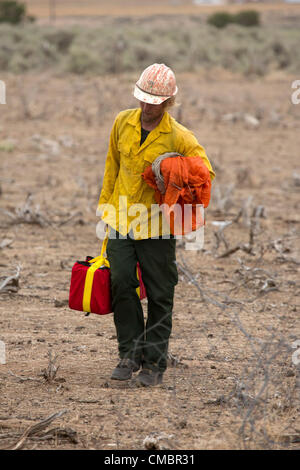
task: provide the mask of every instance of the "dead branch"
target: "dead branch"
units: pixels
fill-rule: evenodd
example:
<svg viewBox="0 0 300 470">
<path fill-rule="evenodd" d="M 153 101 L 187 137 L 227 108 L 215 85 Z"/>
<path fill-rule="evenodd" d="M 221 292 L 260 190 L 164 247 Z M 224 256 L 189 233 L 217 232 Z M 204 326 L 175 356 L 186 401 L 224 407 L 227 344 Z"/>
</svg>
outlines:
<svg viewBox="0 0 300 470">
<path fill-rule="evenodd" d="M 241 250 L 247 253 L 247 254 L 254 255 L 255 253 L 254 254 L 252 250 L 253 248 L 253 241 L 254 237 L 253 236 L 253 232 L 252 234 L 250 230 L 250 237 L 249 235 L 250 240 L 249 244 L 239 244 L 229 249 L 222 254 L 217 257 L 218 258 L 225 258 L 231 255 L 240 250 Z"/>
<path fill-rule="evenodd" d="M 259 219 L 264 218 L 266 218 L 266 214 L 265 207 L 261 205 L 257 205 L 259 206 L 254 207 L 252 215 L 252 221 L 254 218 L 256 226 L 257 227 L 255 227 L 257 231 L 261 228 L 260 227 Z"/>
<path fill-rule="evenodd" d="M 232 198 L 232 194 L 234 190 L 235 186 L 234 184 L 230 184 L 225 187 L 216 186 L 214 190 L 214 206 L 215 206 L 214 210 L 218 213 L 224 214 L 228 212 L 233 203 Z"/>
<path fill-rule="evenodd" d="M 4 238 L 0 244 L 0 249 L 3 249 L 7 247 L 11 246 L 14 241 L 15 240 L 11 239 Z"/>
<path fill-rule="evenodd" d="M 257 263 L 252 267 L 246 266 L 240 258 L 238 260 L 240 264 L 240 268 L 235 271 L 243 280 L 242 284 L 237 286 L 232 290 L 235 290 L 250 284 L 250 286 L 254 288 L 259 290 L 259 292 L 264 294 L 273 291 L 278 290 L 278 284 L 273 275 L 268 271 L 264 269 L 257 267 Z"/>
<path fill-rule="evenodd" d="M 245 385 L 241 383 L 237 383 L 236 386 L 233 396 L 235 403 L 240 402 L 241 405 L 245 407 L 248 406 L 253 405 L 253 406 L 258 403 L 258 399 L 257 399 L 253 396 L 245 392 L 246 388 Z"/>
<path fill-rule="evenodd" d="M 234 223 L 234 221 L 212 221 L 212 225 L 216 226 L 220 226 L 216 233 L 214 231 L 214 235 L 216 239 L 216 245 L 214 249 L 216 251 L 218 250 L 222 242 L 224 244 L 226 249 L 228 250 L 229 249 L 229 245 L 225 237 L 224 233 L 223 233 L 226 228 Z"/>
<path fill-rule="evenodd" d="M 258 206 L 253 209 L 252 216 L 250 217 L 249 211 L 252 200 L 252 196 L 249 196 L 240 209 L 237 214 L 232 220 L 224 221 L 213 221 L 211 224 L 220 228 L 214 232 L 214 234 L 216 240 L 216 244 L 214 248 L 215 253 L 223 243 L 226 249 L 224 253 L 218 256 L 220 258 L 224 258 L 229 256 L 239 250 L 244 251 L 249 254 L 253 254 L 254 242 L 255 235 L 259 232 L 260 228 L 259 222 L 259 218 L 265 217 L 264 206 Z M 241 218 L 244 226 L 249 226 L 249 240 L 248 244 L 240 243 L 233 247 L 230 247 L 228 241 L 226 240 L 224 232 L 227 227 L 234 225 L 232 224 L 238 223 Z"/>
<path fill-rule="evenodd" d="M 188 368 L 188 366 L 182 362 L 181 361 L 180 359 L 175 356 L 171 353 L 169 352 L 167 356 L 167 360 L 169 368 L 170 367 L 176 367 L 180 366 L 184 368 Z"/>
<path fill-rule="evenodd" d="M 285 444 L 299 443 L 300 441 L 300 433 L 298 430 L 298 432 L 287 434 L 287 433 L 280 436 L 278 436 L 278 442 Z"/>
<path fill-rule="evenodd" d="M 5 278 L 0 284 L 0 292 L 17 292 L 19 288 L 19 279 L 21 268 L 19 264 L 16 269 L 16 273 Z"/>
<path fill-rule="evenodd" d="M 66 219 L 61 221 L 62 222 L 58 222 L 58 227 L 59 227 L 66 224 L 75 218 L 78 217 L 82 216 L 82 212 L 78 211 L 79 212 L 76 212 L 70 216 L 70 217 Z"/>
<path fill-rule="evenodd" d="M 225 258 L 236 252 L 241 249 L 243 245 L 238 245 L 234 247 L 229 249 L 225 252 L 222 254 L 217 257 L 219 258 Z"/>
<path fill-rule="evenodd" d="M 247 227 L 250 226 L 250 208 L 253 200 L 253 196 L 251 195 L 249 195 L 247 199 L 243 202 L 240 212 L 240 217 L 242 218 L 242 222 L 243 226 Z"/>
<path fill-rule="evenodd" d="M 172 444 L 170 443 L 170 439 L 174 438 L 176 436 L 172 435 L 168 435 L 165 433 L 152 432 L 143 440 L 143 444 L 146 449 L 151 450 L 159 450 L 170 449 L 174 448 Z"/>
<path fill-rule="evenodd" d="M 8 216 L 11 220 L 10 224 L 20 224 L 24 223 L 29 224 L 36 224 L 42 227 L 50 226 L 51 228 L 60 227 L 66 224 L 75 219 L 75 223 L 80 224 L 84 224 L 81 211 L 77 211 L 67 217 L 67 218 L 56 221 L 52 220 L 42 214 L 40 210 L 40 206 L 38 205 L 33 206 L 33 194 L 28 194 L 27 198 L 23 206 L 17 207 L 14 211 L 4 210 L 2 208 L 1 212 Z M 3 247 L 0 244 L 0 249 L 13 243 L 13 239 L 12 241 L 6 239 L 2 241 Z"/>
<path fill-rule="evenodd" d="M 56 366 L 55 363 L 57 359 L 57 355 L 55 355 L 52 359 L 52 352 L 51 349 L 48 353 L 49 362 L 47 368 L 43 370 L 42 371 L 40 375 L 42 375 L 47 382 L 50 383 L 55 379 L 59 366 Z"/>
<path fill-rule="evenodd" d="M 16 433 L 1 433 L 0 435 L 0 439 L 5 439 L 14 438 L 18 437 L 16 435 Z M 0 450 L 2 450 L 1 447 Z"/>
<path fill-rule="evenodd" d="M 32 202 L 33 198 L 33 194 L 28 194 L 27 198 L 23 206 L 16 208 L 14 212 L 9 211 L 5 210 L 3 212 L 11 218 L 11 223 L 14 224 L 26 223 L 31 224 L 36 224 L 42 227 L 48 226 L 52 224 L 41 214 L 39 205 L 33 206 Z"/>
<path fill-rule="evenodd" d="M 16 444 L 14 444 L 11 448 L 6 450 L 18 450 L 22 448 L 24 444 L 27 439 L 28 438 L 35 435 L 39 433 L 49 426 L 50 423 L 54 420 L 60 417 L 68 411 L 69 410 L 62 410 L 62 411 L 54 413 L 45 419 L 36 424 L 33 425 L 28 427 L 24 432 L 19 439 Z"/>
<path fill-rule="evenodd" d="M 293 263 L 297 265 L 300 265 L 300 260 L 297 259 L 291 256 L 285 255 L 287 254 L 285 253 L 290 251 L 290 249 L 285 247 L 284 244 L 284 239 L 280 238 L 274 240 L 270 242 L 269 247 L 274 248 L 275 250 L 279 255 L 277 258 L 278 261 L 285 262 L 289 262 Z"/>
<path fill-rule="evenodd" d="M 8 373 L 19 380 L 21 382 L 29 381 L 33 381 L 40 382 L 41 384 L 41 380 L 36 378 L 24 376 L 19 376 L 13 373 L 12 371 L 8 370 Z"/>
<path fill-rule="evenodd" d="M 77 434 L 78 433 L 70 428 L 54 428 L 47 431 L 46 431 L 39 436 L 31 436 L 30 439 L 33 440 L 38 441 L 51 440 L 55 438 L 68 439 L 71 443 L 76 444 L 78 443 Z"/>
<path fill-rule="evenodd" d="M 216 236 L 217 240 L 222 240 L 227 248 L 225 252 L 218 256 L 218 258 L 225 258 L 235 253 L 240 250 L 241 250 L 251 255 L 255 255 L 254 248 L 255 237 L 259 230 L 259 224 L 258 220 L 264 213 L 263 206 L 259 206 L 253 210 L 253 215 L 250 220 L 249 235 L 249 239 L 248 243 L 238 243 L 235 247 L 228 248 L 228 244 L 225 240 L 223 232 L 224 229 L 235 222 L 237 222 L 243 213 L 243 207 L 239 212 L 233 221 L 230 221 L 226 223 L 223 228 L 219 229 Z M 220 243 L 218 243 L 216 249 L 217 249 Z"/>
<path fill-rule="evenodd" d="M 69 400 L 79 403 L 92 404 L 99 404 L 101 401 L 100 397 L 99 399 L 82 399 L 74 398 L 70 397 Z"/>
</svg>

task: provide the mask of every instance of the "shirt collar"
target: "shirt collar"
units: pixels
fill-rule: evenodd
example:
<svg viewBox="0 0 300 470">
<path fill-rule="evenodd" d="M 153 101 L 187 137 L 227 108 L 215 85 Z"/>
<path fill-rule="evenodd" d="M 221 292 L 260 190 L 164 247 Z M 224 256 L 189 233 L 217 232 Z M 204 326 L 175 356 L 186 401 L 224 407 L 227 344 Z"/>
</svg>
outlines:
<svg viewBox="0 0 300 470">
<path fill-rule="evenodd" d="M 160 132 L 165 133 L 170 133 L 171 131 L 171 118 L 168 112 L 165 112 L 162 118 L 162 119 L 158 125 L 155 129 Z M 127 122 L 135 127 L 140 126 L 141 124 L 140 117 L 141 119 L 141 110 L 140 108 L 135 110 L 129 118 Z"/>
</svg>

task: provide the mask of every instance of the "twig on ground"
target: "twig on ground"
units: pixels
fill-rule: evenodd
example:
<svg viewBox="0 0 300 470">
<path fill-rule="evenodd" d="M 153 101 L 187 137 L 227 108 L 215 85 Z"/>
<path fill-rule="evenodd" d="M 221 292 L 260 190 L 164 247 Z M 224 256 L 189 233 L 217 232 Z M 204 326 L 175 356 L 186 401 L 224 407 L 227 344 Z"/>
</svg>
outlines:
<svg viewBox="0 0 300 470">
<path fill-rule="evenodd" d="M 240 250 L 241 250 L 251 255 L 255 255 L 254 248 L 255 237 L 258 233 L 259 227 L 258 217 L 260 217 L 263 212 L 263 206 L 259 206 L 260 209 L 258 211 L 254 210 L 253 215 L 250 220 L 249 235 L 249 239 L 248 243 L 239 243 L 235 246 L 230 248 L 229 249 L 227 241 L 225 244 L 225 239 L 223 234 L 223 230 L 228 226 L 233 224 L 233 223 L 238 221 L 243 211 L 239 211 L 239 212 L 233 221 L 229 221 L 223 228 L 222 230 L 219 230 L 219 235 L 214 234 L 220 239 L 220 232 L 222 235 L 222 240 L 227 248 L 225 252 L 217 256 L 219 258 L 225 258 L 235 253 Z M 216 250 L 218 249 L 219 245 L 218 243 Z"/>
<path fill-rule="evenodd" d="M 41 380 L 36 378 L 31 377 L 23 376 L 16 375 L 16 374 L 9 370 L 8 369 L 8 373 L 19 380 L 21 382 L 29 381 L 33 381 L 40 382 L 41 384 Z"/>
<path fill-rule="evenodd" d="M 33 436 L 29 438 L 32 440 L 39 441 L 50 440 L 56 438 L 68 439 L 71 443 L 76 444 L 78 443 L 77 434 L 78 433 L 70 428 L 54 428 L 47 431 L 46 431 L 39 436 Z"/>
<path fill-rule="evenodd" d="M 0 292 L 17 292 L 19 288 L 19 279 L 21 268 L 19 264 L 16 268 L 16 273 L 5 278 L 0 284 Z"/>
<path fill-rule="evenodd" d="M 28 427 L 21 436 L 17 442 L 9 449 L 12 450 L 17 450 L 22 448 L 24 444 L 27 439 L 28 438 L 37 434 L 44 430 L 52 421 L 60 417 L 68 411 L 69 410 L 62 410 L 62 411 L 54 413 L 45 419 L 36 424 L 33 425 Z"/>
<path fill-rule="evenodd" d="M 275 280 L 273 275 L 268 271 L 257 266 L 258 262 L 257 261 L 253 267 L 246 266 L 242 259 L 238 258 L 238 262 L 240 263 L 240 268 L 236 269 L 236 273 L 242 277 L 243 282 L 232 289 L 231 288 L 231 292 L 247 285 L 255 289 L 259 289 L 259 293 L 266 293 L 271 291 L 278 290 L 278 284 Z"/>
<path fill-rule="evenodd" d="M 41 214 L 39 205 L 33 206 L 33 194 L 28 194 L 27 198 L 23 206 L 16 208 L 14 212 L 9 211 L 5 210 L 3 212 L 11 218 L 11 223 L 14 224 L 24 223 L 41 225 L 39 226 L 43 227 L 47 226 L 52 224 L 47 219 Z"/>
<path fill-rule="evenodd" d="M 152 432 L 143 440 L 143 444 L 146 449 L 151 450 L 157 450 L 172 449 L 173 447 L 171 443 L 170 444 L 170 439 L 174 438 L 174 435 L 168 435 L 165 433 Z"/>
<path fill-rule="evenodd" d="M 48 353 L 49 362 L 47 368 L 43 370 L 42 371 L 40 375 L 42 375 L 46 381 L 50 383 L 51 382 L 55 379 L 59 366 L 56 366 L 55 363 L 57 359 L 57 355 L 55 355 L 52 359 L 52 353 L 51 349 Z"/>
<path fill-rule="evenodd" d="M 231 184 L 224 187 L 216 186 L 214 190 L 214 197 L 213 204 L 214 210 L 218 213 L 222 214 L 226 214 L 232 205 L 233 203 L 232 198 L 232 194 L 235 188 L 235 184 Z"/>
<path fill-rule="evenodd" d="M 180 366 L 184 368 L 188 368 L 189 367 L 185 364 L 179 359 L 171 353 L 169 352 L 167 356 L 167 360 L 169 368 L 170 367 L 176 367 Z"/>
<path fill-rule="evenodd" d="M 66 219 L 59 222 L 58 223 L 58 227 L 59 227 L 66 224 L 75 218 L 75 217 L 82 216 L 82 212 L 78 211 L 79 212 L 76 212 Z"/>
<path fill-rule="evenodd" d="M 279 255 L 277 259 L 282 262 L 289 262 L 293 263 L 297 265 L 300 265 L 300 260 L 297 259 L 291 256 L 287 256 L 285 253 L 291 250 L 287 248 L 284 245 L 284 240 L 283 238 L 279 238 L 270 242 L 269 247 L 274 248 L 277 253 L 279 253 Z"/>
<path fill-rule="evenodd" d="M 0 245 L 0 249 L 3 249 L 7 247 L 11 246 L 14 241 L 13 239 L 9 239 L 5 238 L 1 241 Z"/>
<path fill-rule="evenodd" d="M 223 233 L 225 229 L 233 223 L 233 221 L 214 221 L 213 220 L 212 225 L 220 227 L 219 228 L 215 233 L 214 231 L 214 235 L 216 239 L 216 245 L 214 249 L 216 251 L 218 250 L 222 242 L 225 246 L 226 250 L 230 249 L 229 248 L 229 245 L 226 239 L 225 238 L 224 233 Z"/>
</svg>

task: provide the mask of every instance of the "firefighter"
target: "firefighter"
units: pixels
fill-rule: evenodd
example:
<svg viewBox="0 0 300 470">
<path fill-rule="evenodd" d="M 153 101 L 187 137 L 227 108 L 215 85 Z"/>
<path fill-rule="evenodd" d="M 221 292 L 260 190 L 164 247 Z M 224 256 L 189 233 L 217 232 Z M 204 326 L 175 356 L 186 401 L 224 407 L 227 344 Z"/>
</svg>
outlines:
<svg viewBox="0 0 300 470">
<path fill-rule="evenodd" d="M 170 116 L 168 110 L 175 102 L 175 97 L 178 90 L 174 73 L 167 65 L 154 63 L 144 70 L 134 87 L 134 97 L 139 101 L 139 107 L 122 111 L 117 115 L 111 131 L 102 187 L 98 207 L 102 220 L 109 228 L 109 237 L 106 250 L 111 270 L 111 279 L 112 301 L 120 361 L 112 373 L 111 378 L 117 380 L 130 380 L 134 372 L 139 372 L 136 378 L 138 385 L 151 386 L 162 383 L 164 373 L 167 367 L 168 344 L 172 328 L 172 315 L 175 287 L 178 281 L 176 262 L 176 238 L 162 227 L 161 213 L 151 211 L 155 205 L 154 190 L 148 186 L 141 176 L 144 170 L 161 154 L 168 152 L 176 152 L 185 156 L 200 156 L 209 170 L 212 180 L 214 172 L 203 148 L 192 133 Z M 137 291 L 139 284 L 136 273 L 137 262 L 139 262 L 147 294 L 147 319 L 145 323 L 143 309 Z M 138 225 L 136 222 L 137 207 L 139 211 Z"/>
</svg>

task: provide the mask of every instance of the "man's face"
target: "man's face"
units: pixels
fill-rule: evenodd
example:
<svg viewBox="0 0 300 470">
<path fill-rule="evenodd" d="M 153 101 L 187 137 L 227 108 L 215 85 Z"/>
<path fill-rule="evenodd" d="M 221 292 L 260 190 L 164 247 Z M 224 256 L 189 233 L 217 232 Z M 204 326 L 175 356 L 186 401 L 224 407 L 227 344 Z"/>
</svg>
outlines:
<svg viewBox="0 0 300 470">
<path fill-rule="evenodd" d="M 164 107 L 164 103 L 157 105 L 150 104 L 140 101 L 140 105 L 142 112 L 142 119 L 144 123 L 149 124 L 153 123 L 159 120 L 163 115 L 165 110 Z"/>
</svg>

